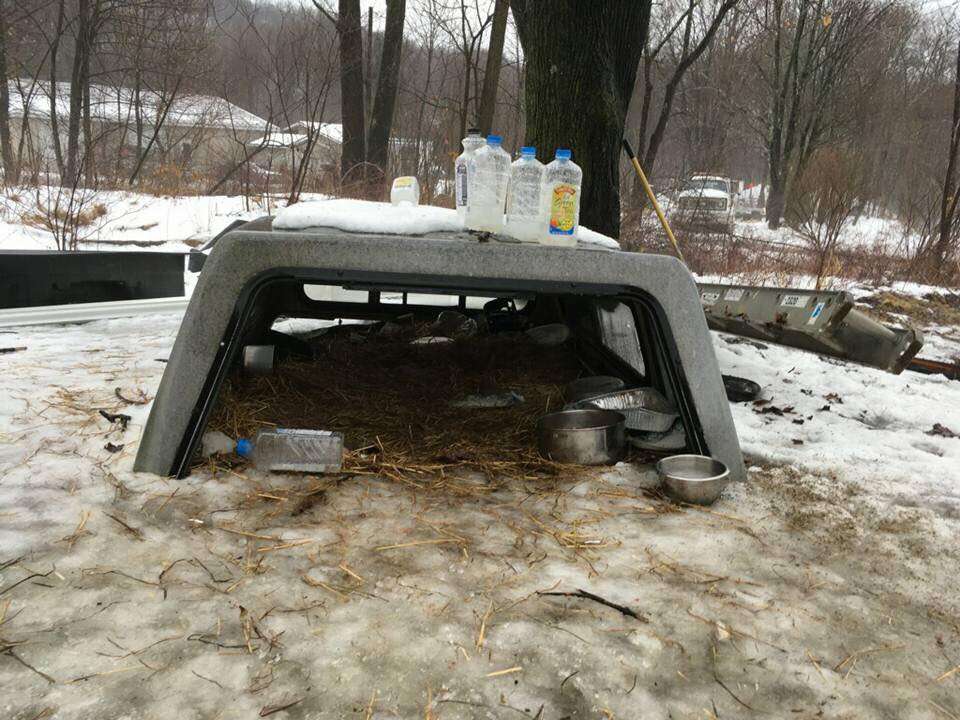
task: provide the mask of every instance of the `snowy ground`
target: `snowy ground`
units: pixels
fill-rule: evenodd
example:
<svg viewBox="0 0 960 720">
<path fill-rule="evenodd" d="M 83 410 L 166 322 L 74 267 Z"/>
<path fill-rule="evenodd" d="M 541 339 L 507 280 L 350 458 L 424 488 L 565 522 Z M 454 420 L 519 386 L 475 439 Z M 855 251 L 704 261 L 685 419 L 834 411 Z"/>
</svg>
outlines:
<svg viewBox="0 0 960 720">
<path fill-rule="evenodd" d="M 895 219 L 874 217 L 860 217 L 843 228 L 838 239 L 838 246 L 848 250 L 858 250 L 896 254 L 905 254 L 915 249 L 918 238 L 910 233 Z M 764 220 L 759 219 L 737 220 L 734 225 L 734 234 L 741 236 L 771 242 L 785 243 L 791 245 L 806 246 L 810 243 L 794 229 L 784 226 L 776 230 L 770 230 Z"/>
<path fill-rule="evenodd" d="M 908 255 L 915 251 L 920 238 L 908 230 L 897 218 L 872 216 L 855 216 L 842 227 L 837 242 L 838 247 L 851 251 L 879 252 L 895 255 Z M 800 232 L 784 224 L 776 230 L 769 229 L 764 219 L 764 210 L 757 200 L 759 189 L 757 185 L 752 192 L 746 191 L 740 196 L 739 205 L 732 229 L 735 236 L 800 247 L 808 247 L 810 243 Z M 673 200 L 667 196 L 659 196 L 658 201 L 672 224 L 683 225 L 683 216 Z M 653 232 L 659 232 L 657 217 L 649 213 L 645 218 L 645 222 Z"/>
<path fill-rule="evenodd" d="M 250 718 L 659 718 L 960 718 L 960 604 L 955 573 L 960 556 L 960 440 L 926 434 L 936 422 L 960 432 L 960 384 L 935 376 L 893 375 L 716 335 L 722 370 L 759 381 L 769 404 L 733 406 L 751 476 L 709 510 L 677 508 L 643 491 L 653 480 L 648 468 L 626 466 L 549 483 L 500 486 L 469 476 L 418 488 L 369 477 L 322 480 L 219 471 L 175 481 L 130 472 L 142 425 L 153 397 L 179 324 L 178 315 L 4 331 L 0 346 L 27 348 L 0 357 L 0 715 L 11 718 Z M 539 594 L 581 589 L 636 610 L 637 619 L 589 600 Z M 97 414 L 100 408 L 133 416 L 126 432 Z"/>
<path fill-rule="evenodd" d="M 271 196 L 245 198 L 241 196 L 190 196 L 172 197 L 120 191 L 100 191 L 87 193 L 80 190 L 74 205 L 92 219 L 79 230 L 81 250 L 108 249 L 132 249 L 185 252 L 207 240 L 235 220 L 251 219 L 272 213 L 285 204 L 285 199 Z M 39 187 L 5 188 L 0 195 L 0 249 L 56 249 L 54 235 L 42 226 L 42 219 L 56 208 L 69 206 L 69 199 L 64 189 Z M 304 195 L 304 200 L 322 197 L 317 195 Z"/>
<path fill-rule="evenodd" d="M 143 249 L 183 251 L 214 235 L 235 219 L 250 219 L 275 212 L 285 205 L 285 198 L 277 196 L 159 196 L 127 191 L 81 191 L 75 202 L 82 211 L 95 217 L 80 230 L 81 249 L 112 248 L 115 243 L 143 243 Z M 0 195 L 0 249 L 54 249 L 54 236 L 41 226 L 40 219 L 58 205 L 66 207 L 70 201 L 66 191 L 55 187 L 18 187 L 4 189 Z M 915 241 L 895 219 L 863 217 L 843 229 L 839 245 L 848 249 L 882 250 L 894 253 L 907 251 Z M 776 231 L 769 230 L 763 220 L 737 220 L 734 229 L 735 234 L 767 241 L 803 246 L 808 244 L 797 232 L 785 226 Z M 322 199 L 324 195 L 303 194 L 303 200 Z M 665 200 L 665 207 L 669 214 L 671 203 Z M 656 218 L 647 218 L 654 226 Z"/>
</svg>

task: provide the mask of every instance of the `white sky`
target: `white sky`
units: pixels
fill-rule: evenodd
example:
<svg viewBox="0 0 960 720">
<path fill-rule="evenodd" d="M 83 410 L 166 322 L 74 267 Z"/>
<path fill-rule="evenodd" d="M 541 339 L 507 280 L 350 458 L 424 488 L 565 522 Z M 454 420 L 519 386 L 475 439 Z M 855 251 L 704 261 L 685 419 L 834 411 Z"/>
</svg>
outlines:
<svg viewBox="0 0 960 720">
<path fill-rule="evenodd" d="M 374 14 L 374 30 L 381 30 L 385 21 L 386 5 L 386 0 L 360 0 L 361 11 L 364 29 L 366 25 L 368 8 L 373 6 Z M 270 0 L 278 4 L 313 6 L 312 0 Z M 418 0 L 407 0 L 407 21 L 417 10 Z M 327 8 L 335 12 L 337 7 L 337 0 L 320 0 L 325 3 Z M 480 0 L 481 8 L 484 4 L 493 5 L 493 0 Z M 450 1 L 449 5 L 453 7 L 456 3 Z"/>
<path fill-rule="evenodd" d="M 928 13 L 943 15 L 945 20 L 956 20 L 958 16 L 958 0 L 907 0 L 912 4 Z M 374 30 L 381 30 L 385 21 L 386 5 L 386 0 L 360 0 L 361 12 L 365 29 L 368 7 L 374 7 Z M 313 7 L 312 0 L 270 0 L 277 4 L 302 5 Z M 417 0 L 407 0 L 407 19 L 408 23 L 412 14 L 416 13 L 418 4 Z M 322 0 L 330 10 L 336 11 L 337 0 Z M 494 0 L 480 0 L 481 6 L 485 3 L 492 6 Z M 449 6 L 454 7 L 455 3 L 451 1 Z"/>
</svg>

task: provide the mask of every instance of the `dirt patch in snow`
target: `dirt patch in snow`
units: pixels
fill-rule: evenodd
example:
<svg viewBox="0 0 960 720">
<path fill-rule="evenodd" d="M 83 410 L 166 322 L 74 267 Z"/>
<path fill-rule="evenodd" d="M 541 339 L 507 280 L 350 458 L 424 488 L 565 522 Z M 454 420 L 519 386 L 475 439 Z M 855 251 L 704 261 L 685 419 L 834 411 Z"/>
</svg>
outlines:
<svg viewBox="0 0 960 720">
<path fill-rule="evenodd" d="M 901 322 L 905 317 L 919 325 L 960 325 L 960 296 L 947 293 L 929 293 L 921 297 L 885 291 L 861 298 L 859 302 L 869 307 L 868 313 L 885 322 Z"/>
</svg>

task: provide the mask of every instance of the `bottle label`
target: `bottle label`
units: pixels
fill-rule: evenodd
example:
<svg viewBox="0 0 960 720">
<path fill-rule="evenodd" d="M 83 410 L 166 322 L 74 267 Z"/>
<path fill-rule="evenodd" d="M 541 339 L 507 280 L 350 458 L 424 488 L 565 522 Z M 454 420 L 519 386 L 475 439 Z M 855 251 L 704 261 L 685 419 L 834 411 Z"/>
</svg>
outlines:
<svg viewBox="0 0 960 720">
<path fill-rule="evenodd" d="M 456 167 L 456 178 L 455 182 L 456 196 L 456 206 L 462 207 L 467 205 L 467 167 L 465 163 Z"/>
<path fill-rule="evenodd" d="M 277 428 L 275 432 L 278 435 L 303 436 L 316 437 L 329 437 L 339 434 L 333 431 L 317 430 L 301 429 Z"/>
<path fill-rule="evenodd" d="M 550 199 L 550 215 L 549 232 L 553 235 L 573 235 L 575 221 L 578 189 L 571 184 L 560 183 L 553 187 Z"/>
</svg>

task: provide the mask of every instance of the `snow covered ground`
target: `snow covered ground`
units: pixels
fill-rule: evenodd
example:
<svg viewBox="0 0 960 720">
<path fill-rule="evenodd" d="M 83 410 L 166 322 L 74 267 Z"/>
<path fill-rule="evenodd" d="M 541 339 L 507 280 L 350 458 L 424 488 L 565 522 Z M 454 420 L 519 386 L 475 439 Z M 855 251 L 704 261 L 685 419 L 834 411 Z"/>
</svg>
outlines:
<svg viewBox="0 0 960 720">
<path fill-rule="evenodd" d="M 241 196 L 191 196 L 171 197 L 121 191 L 99 191 L 87 194 L 81 190 L 75 205 L 92 219 L 79 230 L 82 250 L 117 249 L 116 242 L 124 243 L 123 249 L 135 249 L 184 252 L 208 239 L 235 220 L 251 219 L 272 213 L 285 204 L 285 199 L 272 196 L 245 198 Z M 69 200 L 59 188 L 24 188 L 5 188 L 0 195 L 0 249 L 56 249 L 54 235 L 42 226 L 42 218 L 59 206 L 68 207 Z M 318 199 L 320 195 L 304 195 L 304 199 Z M 127 245 L 131 243 L 144 243 L 141 247 Z"/>
<path fill-rule="evenodd" d="M 839 246 L 848 250 L 881 251 L 893 254 L 903 254 L 914 249 L 917 240 L 916 236 L 912 235 L 895 219 L 864 216 L 844 227 L 838 241 Z M 754 219 L 750 220 L 738 220 L 734 227 L 734 234 L 766 241 L 784 243 L 792 245 L 805 246 L 809 243 L 796 231 L 784 225 L 777 230 L 770 230 L 763 220 Z"/>
<path fill-rule="evenodd" d="M 258 475 L 244 471 L 203 471 L 181 482 L 131 472 L 137 441 L 181 319 L 177 315 L 3 331 L 0 346 L 26 348 L 0 357 L 0 712 L 4 717 L 365 718 L 720 718 L 760 716 L 800 718 L 957 718 L 960 714 L 960 614 L 955 573 L 960 556 L 960 439 L 927 434 L 936 423 L 960 431 L 960 383 L 933 376 L 891 375 L 790 350 L 715 335 L 722 370 L 761 382 L 767 404 L 733 406 L 751 475 L 709 510 L 678 508 L 645 491 L 654 481 L 647 465 L 573 474 L 556 482 L 502 485 L 472 476 L 414 487 L 374 477 L 324 479 Z M 585 598 L 541 594 L 581 589 L 636 611 L 637 618 Z M 126 429 L 98 414 L 100 410 L 132 416 Z"/>
</svg>

